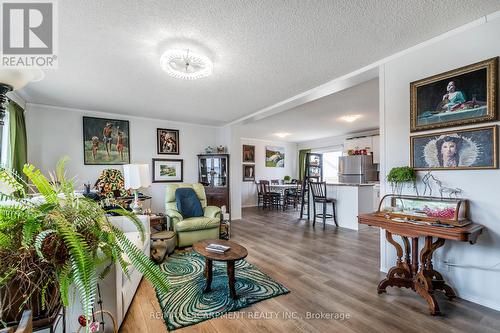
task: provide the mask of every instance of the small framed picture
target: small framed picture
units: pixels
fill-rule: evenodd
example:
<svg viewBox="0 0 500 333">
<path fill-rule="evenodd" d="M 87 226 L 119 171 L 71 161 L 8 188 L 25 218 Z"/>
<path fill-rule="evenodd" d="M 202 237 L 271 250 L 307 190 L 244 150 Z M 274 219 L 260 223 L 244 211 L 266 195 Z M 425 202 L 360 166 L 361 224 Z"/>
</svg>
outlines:
<svg viewBox="0 0 500 333">
<path fill-rule="evenodd" d="M 152 159 L 153 168 L 153 183 L 166 182 L 183 182 L 183 159 Z"/>
<path fill-rule="evenodd" d="M 243 165 L 243 181 L 246 182 L 251 182 L 255 181 L 255 165 Z"/>
<path fill-rule="evenodd" d="M 243 145 L 242 148 L 242 162 L 245 163 L 255 163 L 255 146 L 253 145 Z"/>
<path fill-rule="evenodd" d="M 171 129 L 163 129 L 157 128 L 157 154 L 174 155 L 179 155 L 180 150 L 179 146 L 179 130 Z"/>
</svg>

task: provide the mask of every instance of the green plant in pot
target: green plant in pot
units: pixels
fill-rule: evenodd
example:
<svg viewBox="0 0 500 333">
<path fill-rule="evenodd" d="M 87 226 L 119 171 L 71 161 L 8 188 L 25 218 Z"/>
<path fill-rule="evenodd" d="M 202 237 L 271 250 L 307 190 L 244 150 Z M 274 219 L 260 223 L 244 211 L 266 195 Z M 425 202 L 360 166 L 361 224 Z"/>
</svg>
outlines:
<svg viewBox="0 0 500 333">
<path fill-rule="evenodd" d="M 291 182 L 291 176 L 286 175 L 283 179 L 284 183 L 286 183 L 286 184 Z"/>
<path fill-rule="evenodd" d="M 412 186 L 416 191 L 416 184 L 415 186 L 416 178 L 416 173 L 413 168 L 406 166 L 401 167 L 396 167 L 392 168 L 387 176 L 387 181 L 391 183 L 392 192 L 396 194 L 401 195 L 402 191 L 405 186 Z M 418 191 L 417 194 L 418 196 Z"/>
<path fill-rule="evenodd" d="M 73 285 L 82 303 L 83 315 L 91 321 L 98 280 L 105 276 L 114 263 L 118 263 L 127 275 L 127 258 L 159 291 L 166 292 L 170 286 L 163 272 L 128 239 L 124 233 L 110 222 L 100 204 L 75 193 L 73 181 L 65 177 L 66 157 L 58 162 L 55 174 L 48 178 L 32 165 L 25 165 L 23 173 L 32 184 L 25 183 L 20 177 L 5 169 L 0 169 L 0 318 L 3 323 L 17 320 L 24 308 L 33 308 L 40 313 L 48 313 L 60 304 L 68 306 L 73 295 L 69 291 Z M 115 209 L 114 213 L 128 217 L 136 226 L 144 242 L 144 228 L 138 217 L 123 209 Z M 29 196 L 30 190 L 37 193 L 37 197 Z"/>
</svg>

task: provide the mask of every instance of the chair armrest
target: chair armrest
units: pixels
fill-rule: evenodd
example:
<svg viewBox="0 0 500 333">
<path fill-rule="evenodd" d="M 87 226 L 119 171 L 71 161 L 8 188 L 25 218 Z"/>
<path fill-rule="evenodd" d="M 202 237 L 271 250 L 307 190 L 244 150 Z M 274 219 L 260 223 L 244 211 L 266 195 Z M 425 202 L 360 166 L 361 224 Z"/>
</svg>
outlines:
<svg viewBox="0 0 500 333">
<path fill-rule="evenodd" d="M 214 218 L 220 217 L 221 213 L 221 209 L 219 207 L 213 206 L 208 206 L 204 208 L 204 215 L 205 217 Z"/>
<path fill-rule="evenodd" d="M 166 216 L 172 219 L 178 219 L 179 221 L 183 220 L 183 216 L 178 211 L 171 209 L 167 209 L 166 212 Z"/>
<path fill-rule="evenodd" d="M 166 215 L 168 219 L 168 223 L 169 229 L 175 231 L 176 229 L 175 227 L 177 223 L 183 220 L 183 216 L 178 211 L 171 209 L 167 209 L 166 211 Z"/>
</svg>

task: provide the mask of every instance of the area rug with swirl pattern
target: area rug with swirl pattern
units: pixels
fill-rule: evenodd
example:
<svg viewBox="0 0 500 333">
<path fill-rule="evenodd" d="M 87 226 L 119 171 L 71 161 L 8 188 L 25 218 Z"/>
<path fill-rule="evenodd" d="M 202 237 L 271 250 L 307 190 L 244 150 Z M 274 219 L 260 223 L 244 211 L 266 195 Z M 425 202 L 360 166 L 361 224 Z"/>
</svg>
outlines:
<svg viewBox="0 0 500 333">
<path fill-rule="evenodd" d="M 207 293 L 203 293 L 205 282 L 204 274 L 205 258 L 193 251 L 173 254 L 160 266 L 171 284 L 170 290 L 165 294 L 157 291 L 157 297 L 168 329 L 173 330 L 192 325 L 213 318 L 221 316 L 229 312 L 244 308 L 260 301 L 288 293 L 288 289 L 262 272 L 255 266 L 249 263 L 245 259 L 236 262 L 235 269 L 237 300 L 233 300 L 229 294 L 227 271 L 225 262 L 213 261 L 213 271 L 212 290 Z"/>
</svg>

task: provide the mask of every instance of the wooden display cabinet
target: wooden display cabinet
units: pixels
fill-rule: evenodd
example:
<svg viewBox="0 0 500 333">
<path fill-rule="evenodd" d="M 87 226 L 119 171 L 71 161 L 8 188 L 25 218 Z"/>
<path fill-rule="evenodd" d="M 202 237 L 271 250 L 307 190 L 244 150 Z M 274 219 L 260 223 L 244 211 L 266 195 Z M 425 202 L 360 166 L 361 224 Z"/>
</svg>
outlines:
<svg viewBox="0 0 500 333">
<path fill-rule="evenodd" d="M 207 204 L 210 205 L 221 207 L 225 205 L 228 213 L 230 209 L 229 172 L 229 154 L 198 154 L 198 160 L 199 182 L 204 185 L 207 198 Z"/>
</svg>

